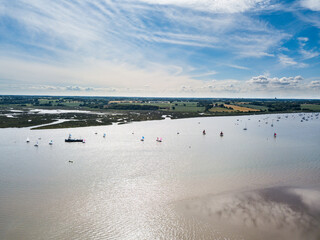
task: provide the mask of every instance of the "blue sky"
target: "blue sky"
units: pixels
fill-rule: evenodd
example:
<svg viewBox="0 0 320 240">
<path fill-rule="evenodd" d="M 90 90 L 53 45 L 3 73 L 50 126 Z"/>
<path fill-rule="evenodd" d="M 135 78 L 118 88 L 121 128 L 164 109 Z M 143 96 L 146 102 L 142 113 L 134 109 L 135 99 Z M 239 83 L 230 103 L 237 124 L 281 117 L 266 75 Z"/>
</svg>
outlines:
<svg viewBox="0 0 320 240">
<path fill-rule="evenodd" d="M 25 0 L 7 1 L 3 0 L 0 5 L 0 94 L 97 95 L 138 96 L 182 96 L 205 97 L 279 97 L 302 98 L 320 98 L 320 0 L 297 0 L 285 1 L 263 0 L 138 0 L 134 1 L 108 0 L 57 0 L 53 1 L 37 0 Z"/>
</svg>

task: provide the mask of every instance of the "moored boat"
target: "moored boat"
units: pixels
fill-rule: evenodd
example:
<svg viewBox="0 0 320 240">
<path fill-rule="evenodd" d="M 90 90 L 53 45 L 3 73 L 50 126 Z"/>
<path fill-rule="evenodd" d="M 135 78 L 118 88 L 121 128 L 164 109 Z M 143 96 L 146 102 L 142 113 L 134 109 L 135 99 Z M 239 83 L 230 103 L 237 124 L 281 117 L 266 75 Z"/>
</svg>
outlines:
<svg viewBox="0 0 320 240">
<path fill-rule="evenodd" d="M 71 138 L 71 134 L 69 134 L 69 136 L 66 140 L 65 138 L 65 142 L 84 142 L 84 140 L 82 139 L 75 139 Z"/>
</svg>

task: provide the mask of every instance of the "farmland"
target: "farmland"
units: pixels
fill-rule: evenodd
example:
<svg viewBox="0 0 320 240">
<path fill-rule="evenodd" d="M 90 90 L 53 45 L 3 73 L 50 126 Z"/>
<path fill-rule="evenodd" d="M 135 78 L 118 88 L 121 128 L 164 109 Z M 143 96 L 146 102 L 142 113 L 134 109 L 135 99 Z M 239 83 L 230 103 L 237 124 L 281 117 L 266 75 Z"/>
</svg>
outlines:
<svg viewBox="0 0 320 240">
<path fill-rule="evenodd" d="M 54 128 L 84 127 L 89 126 L 116 124 L 123 124 L 135 121 L 162 120 L 164 116 L 168 116 L 172 119 L 196 117 L 219 116 L 257 114 L 299 112 L 303 111 L 314 112 L 320 112 L 320 100 L 303 100 L 253 99 L 225 99 L 203 98 L 167 98 L 117 97 L 71 97 L 49 96 L 0 96 L 0 127 L 35 127 L 39 129 Z M 58 120 L 61 122 L 55 124 L 44 126 L 38 126 L 45 124 L 52 123 Z"/>
</svg>

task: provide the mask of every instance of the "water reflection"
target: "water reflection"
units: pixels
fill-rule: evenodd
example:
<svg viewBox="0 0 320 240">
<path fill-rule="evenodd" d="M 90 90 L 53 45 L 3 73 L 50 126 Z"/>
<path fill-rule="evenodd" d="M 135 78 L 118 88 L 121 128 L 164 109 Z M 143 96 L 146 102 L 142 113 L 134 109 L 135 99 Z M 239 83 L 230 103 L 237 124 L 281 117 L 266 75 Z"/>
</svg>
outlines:
<svg viewBox="0 0 320 240">
<path fill-rule="evenodd" d="M 116 125 L 70 129 L 43 130 L 15 129 L 0 129 L 0 239 L 225 239 L 271 239 L 292 239 L 300 237 L 310 239 L 318 238 L 319 210 L 320 154 L 319 143 L 320 121 L 316 119 L 301 123 L 296 114 L 287 118 L 283 115 L 256 116 L 232 117 L 206 118 L 141 122 L 124 125 Z M 69 134 L 86 139 L 86 143 L 65 143 L 64 140 Z M 280 116 L 280 122 L 273 121 L 274 126 L 259 123 L 268 116 L 270 122 Z M 33 147 L 34 141 L 39 141 L 39 148 Z M 243 131 L 243 127 L 246 122 L 248 131 Z M 48 143 L 51 139 L 55 142 L 51 147 Z M 156 137 L 161 137 L 163 141 L 157 142 Z M 30 144 L 25 143 L 28 136 Z M 275 130 L 278 137 L 273 137 Z M 205 128 L 206 135 L 201 134 Z M 222 130 L 225 136 L 220 136 Z"/>
<path fill-rule="evenodd" d="M 245 239 L 319 239 L 320 235 L 320 210 L 319 205 L 320 193 L 319 189 L 307 189 L 288 187 L 276 187 L 252 191 L 218 195 L 212 195 L 185 201 L 180 209 L 188 216 L 195 216 L 204 224 L 223 231 L 232 238 L 232 234 L 238 236 L 234 239 L 241 237 Z"/>
</svg>

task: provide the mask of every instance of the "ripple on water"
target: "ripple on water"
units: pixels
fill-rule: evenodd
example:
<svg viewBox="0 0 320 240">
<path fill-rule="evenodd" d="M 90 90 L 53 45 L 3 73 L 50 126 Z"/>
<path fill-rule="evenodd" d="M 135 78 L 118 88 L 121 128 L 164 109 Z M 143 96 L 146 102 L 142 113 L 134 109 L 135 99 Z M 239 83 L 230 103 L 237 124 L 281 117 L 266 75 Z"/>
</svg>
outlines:
<svg viewBox="0 0 320 240">
<path fill-rule="evenodd" d="M 0 129 L 0 152 L 2 153 L 0 161 L 0 229 L 6 229 L 0 232 L 0 239 L 42 239 L 262 239 L 260 235 L 272 238 L 271 233 L 288 240 L 294 232 L 299 237 L 309 229 L 310 239 L 317 233 L 313 225 L 318 223 L 318 215 L 312 215 L 307 209 L 311 206 L 316 206 L 319 196 L 316 192 L 320 182 L 319 143 L 320 122 L 306 122 L 298 128 L 299 120 L 290 117 L 276 124 L 278 135 L 276 140 L 272 138 L 274 129 L 265 124 L 258 126 L 258 120 L 264 116 L 252 116 L 246 132 L 241 129 L 248 117 L 241 117 L 202 118 L 200 125 L 198 119 L 140 122 L 127 125 L 33 131 L 26 129 Z M 86 138 L 86 144 L 66 144 L 64 140 L 68 133 Z M 38 150 L 24 142 L 27 137 L 33 140 L 41 137 Z M 299 197 L 302 208 L 292 206 Z M 241 126 L 234 125 L 237 118 L 242 119 Z M 162 137 L 164 141 L 160 144 L 155 141 L 156 137 Z M 218 135 L 222 129 L 226 135 L 222 138 Z M 52 139 L 55 143 L 52 147 L 47 144 Z M 201 135 L 204 128 L 207 132 L 206 136 Z M 140 141 L 141 136 L 145 136 L 145 142 Z M 106 138 L 102 137 L 102 133 L 107 133 Z M 69 164 L 68 160 L 73 160 L 73 164 Z M 273 198 L 281 195 L 281 199 Z"/>
</svg>

